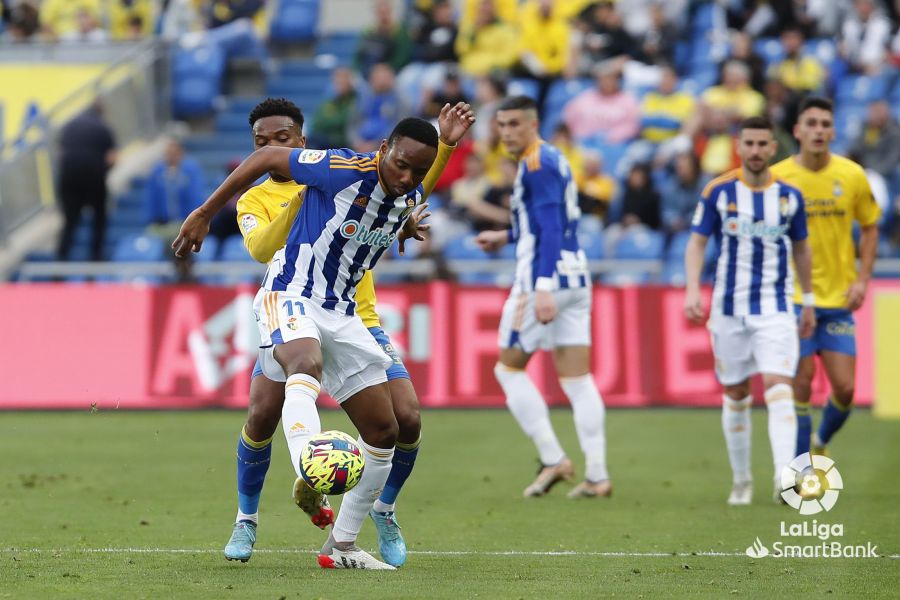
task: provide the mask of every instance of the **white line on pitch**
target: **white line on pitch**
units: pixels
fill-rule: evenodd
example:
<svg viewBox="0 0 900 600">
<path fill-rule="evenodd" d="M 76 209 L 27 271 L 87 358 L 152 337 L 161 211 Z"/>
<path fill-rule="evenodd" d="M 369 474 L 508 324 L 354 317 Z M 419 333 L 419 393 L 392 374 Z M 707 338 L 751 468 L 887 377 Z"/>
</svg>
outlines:
<svg viewBox="0 0 900 600">
<path fill-rule="evenodd" d="M 614 551 L 486 551 L 466 550 L 462 551 L 410 550 L 408 554 L 419 555 L 444 556 L 549 556 L 620 557 L 743 557 L 747 555 L 742 552 L 723 552 L 709 551 L 687 552 L 636 552 Z M 140 554 L 219 554 L 222 550 L 207 548 L 108 548 L 66 548 L 52 549 L 30 548 L 5 548 L 3 552 L 36 554 L 47 553 Z M 271 549 L 261 548 L 254 550 L 254 553 L 289 554 L 314 554 L 318 550 L 308 549 Z M 886 557 L 897 560 L 900 555 L 894 554 Z"/>
</svg>

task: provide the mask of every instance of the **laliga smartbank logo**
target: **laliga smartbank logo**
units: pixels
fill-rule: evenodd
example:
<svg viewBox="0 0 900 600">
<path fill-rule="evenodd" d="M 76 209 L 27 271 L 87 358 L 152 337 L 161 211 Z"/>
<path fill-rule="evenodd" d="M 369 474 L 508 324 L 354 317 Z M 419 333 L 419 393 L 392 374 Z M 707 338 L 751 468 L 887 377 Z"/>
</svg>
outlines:
<svg viewBox="0 0 900 600">
<path fill-rule="evenodd" d="M 844 527 L 842 523 L 825 523 L 814 520 L 795 523 L 780 522 L 780 538 L 771 544 L 771 549 L 764 544 L 759 537 L 745 550 L 746 555 L 755 559 L 768 557 L 779 558 L 878 558 L 877 546 L 868 541 L 863 545 L 846 544 L 833 538 L 844 538 Z M 836 503 L 844 482 L 832 459 L 823 456 L 806 453 L 797 457 L 782 470 L 780 483 L 782 500 L 804 516 L 830 511 Z M 796 538 L 816 538 L 818 542 L 803 544 L 794 542 Z"/>
<path fill-rule="evenodd" d="M 803 515 L 811 515 L 831 510 L 836 503 L 841 489 L 843 489 L 843 480 L 833 461 L 825 456 L 805 453 L 796 457 L 781 473 L 781 496 L 785 503 L 796 509 Z"/>
</svg>

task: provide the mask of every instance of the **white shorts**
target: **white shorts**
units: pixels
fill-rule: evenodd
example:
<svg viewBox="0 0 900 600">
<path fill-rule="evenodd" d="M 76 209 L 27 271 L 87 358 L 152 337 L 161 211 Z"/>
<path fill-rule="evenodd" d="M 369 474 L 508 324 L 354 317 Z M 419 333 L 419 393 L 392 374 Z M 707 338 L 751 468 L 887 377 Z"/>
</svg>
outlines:
<svg viewBox="0 0 900 600">
<path fill-rule="evenodd" d="M 311 338 L 319 341 L 323 357 L 322 385 L 324 390 L 340 403 L 365 388 L 388 381 L 385 370 L 394 363 L 382 349 L 359 317 L 324 309 L 318 303 L 307 298 L 285 292 L 268 292 L 261 289 L 254 300 L 254 308 L 260 335 L 260 348 L 259 359 L 264 375 L 275 381 L 286 381 L 287 377 L 274 355 L 275 346 L 298 339 Z"/>
<path fill-rule="evenodd" d="M 591 310 L 592 296 L 590 287 L 582 287 L 557 290 L 553 292 L 557 307 L 557 314 L 554 320 L 547 324 L 539 323 L 534 312 L 534 292 L 512 292 L 505 302 L 502 313 L 499 331 L 499 347 L 504 348 L 517 347 L 529 354 L 539 349 L 550 349 L 563 346 L 591 346 Z"/>
<path fill-rule="evenodd" d="M 796 318 L 792 313 L 779 313 L 770 315 L 754 315 L 739 317 L 713 315 L 707 324 L 711 335 L 717 377 L 722 385 L 734 385 L 742 382 L 757 373 L 762 373 L 794 377 L 799 357 L 799 342 Z"/>
</svg>

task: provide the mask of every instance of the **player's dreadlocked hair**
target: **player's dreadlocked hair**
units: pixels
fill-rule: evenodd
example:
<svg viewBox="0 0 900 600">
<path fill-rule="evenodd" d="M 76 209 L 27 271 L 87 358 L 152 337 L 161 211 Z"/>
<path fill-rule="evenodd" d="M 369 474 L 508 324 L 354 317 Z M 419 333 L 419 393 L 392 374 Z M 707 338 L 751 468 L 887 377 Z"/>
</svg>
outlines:
<svg viewBox="0 0 900 600">
<path fill-rule="evenodd" d="M 262 118 L 272 116 L 284 116 L 293 120 L 302 132 L 304 119 L 301 109 L 291 101 L 284 98 L 267 98 L 256 106 L 251 112 L 249 116 L 249 123 L 252 128 L 257 121 Z"/>
<path fill-rule="evenodd" d="M 395 126 L 388 139 L 388 146 L 392 146 L 396 140 L 402 137 L 409 138 L 431 147 L 438 148 L 438 133 L 432 124 L 425 120 L 413 117 L 403 119 Z"/>
</svg>

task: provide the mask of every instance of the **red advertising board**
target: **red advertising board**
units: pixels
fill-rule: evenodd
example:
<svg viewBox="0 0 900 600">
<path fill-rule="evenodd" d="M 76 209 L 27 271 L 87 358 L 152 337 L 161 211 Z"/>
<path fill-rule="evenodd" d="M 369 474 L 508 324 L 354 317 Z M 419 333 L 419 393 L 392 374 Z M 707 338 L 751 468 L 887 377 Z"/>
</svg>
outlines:
<svg viewBox="0 0 900 600">
<path fill-rule="evenodd" d="M 131 408 L 245 407 L 250 374 L 256 354 L 257 332 L 251 308 L 254 288 L 168 287 L 155 288 L 106 285 L 25 284 L 0 286 L 3 342 L 0 346 L 0 408 Z M 633 286 L 629 288 L 595 288 L 592 329 L 594 344 L 592 372 L 608 406 L 643 406 L 654 405 L 713 406 L 721 404 L 721 392 L 712 371 L 713 361 L 706 329 L 688 324 L 682 316 L 682 289 Z M 424 407 L 478 407 L 503 406 L 503 398 L 492 372 L 497 356 L 497 328 L 506 290 L 435 283 L 379 287 L 377 304 L 386 330 L 403 354 Z M 870 404 L 873 394 L 871 300 L 856 314 L 859 355 L 857 379 L 858 404 Z M 528 370 L 551 404 L 565 403 L 548 356 L 539 353 Z M 827 392 L 823 376 L 816 381 L 817 399 Z"/>
</svg>

